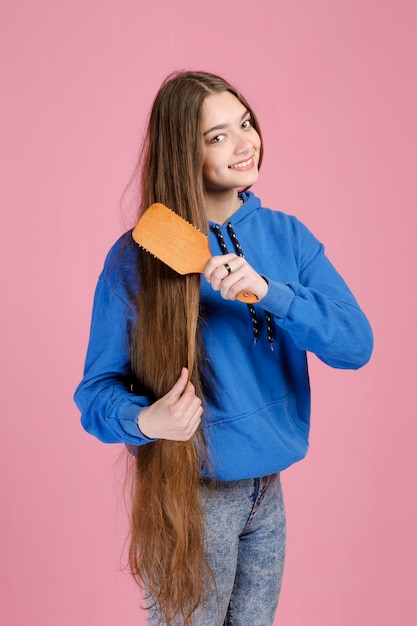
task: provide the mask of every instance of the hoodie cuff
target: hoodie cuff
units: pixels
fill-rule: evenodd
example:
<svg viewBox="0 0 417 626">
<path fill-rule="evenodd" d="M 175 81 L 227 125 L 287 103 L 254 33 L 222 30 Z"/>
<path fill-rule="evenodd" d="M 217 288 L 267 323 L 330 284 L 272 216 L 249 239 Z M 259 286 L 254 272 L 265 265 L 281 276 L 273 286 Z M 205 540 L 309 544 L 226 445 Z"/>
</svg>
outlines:
<svg viewBox="0 0 417 626">
<path fill-rule="evenodd" d="M 123 417 L 121 421 L 123 429 L 129 434 L 140 439 L 139 445 L 142 443 L 147 443 L 152 442 L 157 440 L 155 439 L 151 439 L 145 436 L 140 430 L 138 426 L 138 418 L 141 412 L 145 408 L 143 405 L 139 405 L 135 403 L 131 403 L 128 407 L 126 407 L 123 413 Z"/>
<path fill-rule="evenodd" d="M 264 278 L 268 284 L 268 290 L 266 295 L 259 301 L 259 306 L 268 311 L 279 318 L 284 319 L 287 315 L 291 305 L 295 297 L 295 294 L 291 287 L 283 283 L 272 281 L 264 277 Z"/>
</svg>

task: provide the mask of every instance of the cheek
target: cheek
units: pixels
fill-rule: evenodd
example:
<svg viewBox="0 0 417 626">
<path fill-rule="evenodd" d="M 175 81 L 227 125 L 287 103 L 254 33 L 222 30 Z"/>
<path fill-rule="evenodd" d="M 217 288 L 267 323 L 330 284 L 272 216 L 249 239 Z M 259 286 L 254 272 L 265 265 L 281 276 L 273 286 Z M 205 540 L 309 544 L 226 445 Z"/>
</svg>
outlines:
<svg viewBox="0 0 417 626">
<path fill-rule="evenodd" d="M 230 154 L 226 147 L 223 150 L 218 144 L 213 151 L 209 151 L 204 155 L 203 166 L 203 176 L 210 176 L 223 175 L 225 171 L 228 167 L 230 160 Z"/>
<path fill-rule="evenodd" d="M 208 171 L 206 170 L 210 168 L 210 161 L 211 161 L 209 152 L 204 152 L 203 155 L 203 172 Z"/>
<path fill-rule="evenodd" d="M 206 177 L 209 173 L 211 169 L 209 160 L 205 160 L 203 164 L 203 176 Z"/>
<path fill-rule="evenodd" d="M 259 166 L 260 155 L 261 157 L 262 143 L 260 138 L 258 134 L 255 146 L 256 153 L 257 157 L 257 162 Z"/>
<path fill-rule="evenodd" d="M 218 168 L 218 160 L 208 157 L 204 160 L 203 169 L 203 174 L 205 175 L 209 175 L 215 173 Z"/>
</svg>

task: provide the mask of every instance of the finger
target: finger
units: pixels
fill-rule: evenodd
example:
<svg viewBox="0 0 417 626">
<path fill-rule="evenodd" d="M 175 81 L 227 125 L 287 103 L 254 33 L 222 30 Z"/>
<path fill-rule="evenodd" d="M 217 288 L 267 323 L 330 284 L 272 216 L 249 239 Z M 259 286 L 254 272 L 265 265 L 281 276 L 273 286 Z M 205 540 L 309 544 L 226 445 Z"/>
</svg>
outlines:
<svg viewBox="0 0 417 626">
<path fill-rule="evenodd" d="M 225 255 L 213 256 L 208 262 L 204 270 L 204 276 L 210 283 L 213 273 L 222 268 L 225 269 L 225 264 L 229 264 L 236 259 L 238 259 L 237 255 L 231 253 Z"/>
<path fill-rule="evenodd" d="M 174 415 L 183 417 L 185 421 L 191 417 L 194 412 L 198 410 L 202 403 L 200 398 L 195 395 L 195 389 L 193 384 L 189 382 L 185 389 L 183 393 L 178 399 L 172 407 Z"/>
<path fill-rule="evenodd" d="M 203 411 L 201 399 L 196 396 L 194 396 L 193 400 L 187 408 L 186 410 L 186 414 L 188 415 L 190 419 L 195 419 L 195 416 L 200 417 Z"/>
<path fill-rule="evenodd" d="M 224 284 L 227 289 L 238 280 L 243 277 L 247 267 L 247 264 L 244 259 L 234 256 L 230 262 L 227 262 L 216 268 L 211 274 L 210 283 L 213 289 L 217 291 L 221 289 Z"/>
<path fill-rule="evenodd" d="M 166 395 L 167 399 L 172 403 L 179 399 L 183 394 L 188 382 L 188 369 L 183 366 L 180 376 L 169 392 Z"/>
<path fill-rule="evenodd" d="M 197 410 L 193 412 L 190 418 L 187 429 L 187 434 L 190 438 L 194 435 L 198 428 L 201 422 L 201 419 L 203 411 L 202 407 L 201 406 L 197 408 Z"/>
<path fill-rule="evenodd" d="M 256 295 L 259 301 L 265 296 L 268 291 L 268 286 L 269 284 L 267 279 L 253 270 L 248 264 L 246 264 L 233 272 L 233 275 L 223 282 L 222 286 L 224 286 L 228 299 L 235 299 L 237 295 L 241 292 L 249 291 Z"/>
<path fill-rule="evenodd" d="M 178 439 L 186 441 L 192 437 L 198 428 L 200 424 L 203 411 L 200 401 L 195 396 L 195 401 L 183 412 L 176 412 L 174 415 L 177 421 L 177 425 L 176 430 Z"/>
<path fill-rule="evenodd" d="M 229 262 L 225 262 L 215 270 L 214 270 L 212 274 L 212 279 L 214 276 L 218 279 L 223 280 L 233 280 L 236 276 L 240 279 L 248 271 L 249 267 L 247 263 L 243 258 L 239 257 L 233 257 Z"/>
<path fill-rule="evenodd" d="M 243 287 L 243 283 L 248 281 L 247 272 L 247 265 L 238 264 L 234 263 L 234 267 L 230 266 L 230 272 L 225 268 L 221 279 L 218 284 L 218 288 L 221 292 L 222 297 L 229 299 L 234 299 L 234 297 Z M 220 275 L 220 269 L 218 271 Z M 214 280 L 213 278 L 212 285 Z"/>
</svg>

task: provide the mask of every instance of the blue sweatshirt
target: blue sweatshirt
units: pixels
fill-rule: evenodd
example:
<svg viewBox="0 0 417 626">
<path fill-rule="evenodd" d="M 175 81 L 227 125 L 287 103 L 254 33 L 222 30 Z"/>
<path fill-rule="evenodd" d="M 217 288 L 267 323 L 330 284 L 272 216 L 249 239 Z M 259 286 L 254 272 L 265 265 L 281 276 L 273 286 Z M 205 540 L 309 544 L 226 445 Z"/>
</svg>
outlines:
<svg viewBox="0 0 417 626">
<path fill-rule="evenodd" d="M 358 369 L 369 360 L 373 345 L 372 331 L 366 318 L 346 284 L 325 255 L 323 245 L 294 217 L 262 207 L 259 199 L 251 192 L 246 192 L 243 206 L 228 219 L 247 261 L 268 280 L 268 294 L 254 307 L 255 323 L 247 305 L 237 301 L 225 301 L 202 276 L 201 295 L 205 318 L 203 328 L 205 345 L 214 374 L 217 403 L 208 402 L 203 421 L 212 468 L 218 480 L 232 480 L 262 476 L 280 471 L 304 457 L 307 451 L 310 422 L 310 392 L 306 353 L 311 352 L 327 364 L 335 368 Z M 141 410 L 152 402 L 148 397 L 135 395 L 131 390 L 132 377 L 129 358 L 130 332 L 136 313 L 131 294 L 138 290 L 137 247 L 129 231 L 118 240 L 108 254 L 95 294 L 90 337 L 83 378 L 75 393 L 75 400 L 82 414 L 81 420 L 84 428 L 104 442 L 145 445 L 151 442 L 138 429 L 137 420 Z M 210 248 L 213 255 L 222 254 L 215 223 L 210 223 Z M 236 252 L 230 227 L 218 224 L 228 251 Z M 258 332 L 254 342 L 254 322 Z"/>
</svg>

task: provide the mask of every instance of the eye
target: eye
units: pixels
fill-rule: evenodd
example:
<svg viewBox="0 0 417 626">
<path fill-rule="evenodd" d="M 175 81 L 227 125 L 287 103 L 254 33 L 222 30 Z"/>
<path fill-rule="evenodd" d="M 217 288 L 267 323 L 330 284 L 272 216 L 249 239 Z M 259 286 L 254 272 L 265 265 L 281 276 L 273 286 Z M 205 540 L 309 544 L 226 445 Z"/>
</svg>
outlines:
<svg viewBox="0 0 417 626">
<path fill-rule="evenodd" d="M 224 135 L 218 135 L 210 139 L 209 143 L 213 144 L 218 143 L 224 139 Z"/>
<path fill-rule="evenodd" d="M 249 118 L 242 122 L 242 128 L 247 129 L 252 127 L 253 126 L 252 122 L 253 121 Z"/>
</svg>

